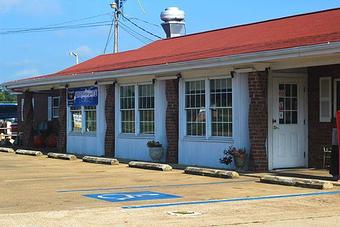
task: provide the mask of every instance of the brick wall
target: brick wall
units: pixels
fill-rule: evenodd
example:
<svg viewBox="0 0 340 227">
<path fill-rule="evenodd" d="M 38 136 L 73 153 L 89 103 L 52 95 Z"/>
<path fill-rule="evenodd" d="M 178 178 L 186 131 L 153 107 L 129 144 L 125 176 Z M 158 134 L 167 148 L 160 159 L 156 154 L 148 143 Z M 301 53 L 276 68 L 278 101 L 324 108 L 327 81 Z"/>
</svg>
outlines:
<svg viewBox="0 0 340 227">
<path fill-rule="evenodd" d="M 114 148 L 115 150 L 115 120 L 114 116 L 115 110 L 115 104 L 114 106 L 115 100 L 115 89 L 114 85 L 107 85 L 106 88 L 105 112 L 106 127 L 105 142 L 105 156 L 110 157 L 114 157 L 115 153 Z"/>
<path fill-rule="evenodd" d="M 57 147 L 59 152 L 66 153 L 66 148 L 67 132 L 67 121 L 66 123 L 67 112 L 66 107 L 67 109 L 66 96 L 66 89 L 60 89 L 59 92 L 60 100 L 59 119 L 58 117 L 59 129 L 58 136 Z"/>
<path fill-rule="evenodd" d="M 166 80 L 166 97 L 167 101 L 166 120 L 166 133 L 168 142 L 167 161 L 167 162 L 172 163 L 178 163 L 178 139 L 179 135 L 178 122 L 178 116 L 179 112 L 178 105 L 179 101 L 178 92 L 178 81 L 179 80 L 176 79 L 172 80 Z"/>
<path fill-rule="evenodd" d="M 249 113 L 249 136 L 251 148 L 250 153 L 250 159 L 249 168 L 254 171 L 261 171 L 268 170 L 268 160 L 266 150 L 266 143 L 268 132 L 267 94 L 268 80 L 268 76 L 266 72 L 254 72 L 249 74 L 248 81 L 250 102 Z"/>
<path fill-rule="evenodd" d="M 309 167 L 321 168 L 323 164 L 323 156 L 322 145 L 331 145 L 332 139 L 332 129 L 336 127 L 336 122 L 334 117 L 331 122 L 320 122 L 319 117 L 320 110 L 319 105 L 319 81 L 320 77 L 325 77 L 340 78 L 340 65 L 330 65 L 328 66 L 324 66 L 312 67 L 308 69 L 308 129 L 309 137 L 308 141 L 309 153 Z M 332 98 L 334 98 L 333 93 L 334 95 L 334 87 L 332 83 Z M 332 105 L 332 110 L 334 107 Z"/>
</svg>

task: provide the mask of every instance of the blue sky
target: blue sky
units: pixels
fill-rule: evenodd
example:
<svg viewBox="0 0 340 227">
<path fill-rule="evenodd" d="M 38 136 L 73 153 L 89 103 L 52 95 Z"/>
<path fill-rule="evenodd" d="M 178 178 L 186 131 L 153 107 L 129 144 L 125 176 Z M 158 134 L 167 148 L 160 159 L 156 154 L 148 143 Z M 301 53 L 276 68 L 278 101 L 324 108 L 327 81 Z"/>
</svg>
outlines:
<svg viewBox="0 0 340 227">
<path fill-rule="evenodd" d="M 70 66 L 74 63 L 74 59 L 68 54 L 71 50 L 78 52 L 82 61 L 103 53 L 109 29 L 109 26 L 74 30 L 64 30 L 34 33 L 0 35 L 0 83 L 11 80 L 44 74 L 52 73 Z M 137 0 L 128 0 L 125 4 L 124 13 L 127 17 L 145 20 L 157 25 L 161 23 L 159 16 L 161 11 L 168 6 L 178 6 L 186 12 L 186 23 L 187 33 L 192 33 L 270 19 L 332 8 L 340 7 L 340 2 L 335 0 L 223 0 L 212 1 L 194 0 L 139 0 L 143 6 L 142 10 Z M 110 14 L 111 10 L 109 6 L 110 1 L 106 0 L 97 1 L 71 0 L 0 0 L 0 33 L 9 29 L 42 27 L 67 21 L 102 14 L 106 14 L 89 20 L 78 21 L 73 24 L 79 24 L 93 22 L 110 21 L 112 18 Z M 121 29 L 120 38 L 120 51 L 137 48 L 144 44 Z M 162 29 L 157 26 L 145 23 L 139 20 L 134 19 L 135 22 L 156 34 L 164 36 Z M 112 51 L 112 40 L 108 47 L 108 51 Z M 126 21 L 122 22 L 137 30 Z"/>
</svg>

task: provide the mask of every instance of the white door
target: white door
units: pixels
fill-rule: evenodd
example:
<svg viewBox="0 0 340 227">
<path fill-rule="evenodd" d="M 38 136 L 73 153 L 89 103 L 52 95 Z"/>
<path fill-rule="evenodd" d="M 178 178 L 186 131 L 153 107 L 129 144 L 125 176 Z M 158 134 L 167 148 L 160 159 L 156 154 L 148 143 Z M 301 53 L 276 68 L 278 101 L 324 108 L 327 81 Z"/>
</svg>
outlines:
<svg viewBox="0 0 340 227">
<path fill-rule="evenodd" d="M 273 159 L 273 168 L 283 168 L 304 167 L 306 155 L 305 150 L 305 115 L 304 104 L 305 100 L 304 95 L 305 80 L 297 78 L 273 78 L 273 117 L 272 121 L 273 143 L 272 155 Z"/>
</svg>

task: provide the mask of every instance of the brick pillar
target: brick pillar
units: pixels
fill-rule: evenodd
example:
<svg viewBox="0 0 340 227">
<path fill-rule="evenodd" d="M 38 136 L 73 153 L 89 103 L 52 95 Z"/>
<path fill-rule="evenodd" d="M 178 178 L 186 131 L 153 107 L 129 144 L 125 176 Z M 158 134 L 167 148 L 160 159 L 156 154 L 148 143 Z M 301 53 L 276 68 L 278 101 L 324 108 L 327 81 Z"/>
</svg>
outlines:
<svg viewBox="0 0 340 227">
<path fill-rule="evenodd" d="M 66 93 L 66 89 L 60 89 L 59 92 L 60 97 L 60 101 L 59 118 L 58 117 L 59 125 L 59 131 L 57 145 L 58 150 L 62 153 L 66 153 L 66 144 L 67 136 L 66 132 L 67 128 L 66 120 L 67 114 L 67 108 L 66 97 L 67 99 Z"/>
<path fill-rule="evenodd" d="M 22 102 L 21 104 L 22 98 L 25 96 L 21 95 L 17 95 L 17 110 L 18 122 L 17 120 L 18 124 L 17 123 L 18 127 L 18 132 L 22 132 L 23 130 L 23 122 L 20 120 L 22 120 L 21 111 Z"/>
<path fill-rule="evenodd" d="M 249 74 L 248 81 L 250 102 L 249 113 L 249 136 L 251 148 L 250 153 L 250 169 L 254 171 L 263 171 L 268 170 L 268 160 L 266 150 L 266 143 L 268 132 L 268 115 L 267 111 L 268 107 L 267 102 L 268 74 L 265 72 L 254 72 Z"/>
<path fill-rule="evenodd" d="M 178 163 L 178 141 L 179 133 L 178 120 L 179 108 L 178 85 L 178 81 L 179 80 L 176 79 L 172 80 L 166 80 L 166 97 L 167 101 L 166 120 L 166 132 L 168 144 L 167 155 L 167 162 L 172 163 Z"/>
<path fill-rule="evenodd" d="M 32 103 L 33 93 L 31 92 L 26 91 L 23 96 L 24 96 L 23 116 L 23 121 L 21 126 L 23 134 L 23 147 L 24 145 L 27 149 L 28 148 L 32 147 L 33 143 L 33 119 L 34 115 Z"/>
<path fill-rule="evenodd" d="M 114 117 L 115 111 L 115 104 L 114 106 L 115 100 L 115 89 L 114 85 L 107 85 L 106 88 L 105 112 L 106 125 L 105 144 L 105 156 L 110 157 L 114 157 L 115 155 L 115 126 L 115 121 Z"/>
</svg>

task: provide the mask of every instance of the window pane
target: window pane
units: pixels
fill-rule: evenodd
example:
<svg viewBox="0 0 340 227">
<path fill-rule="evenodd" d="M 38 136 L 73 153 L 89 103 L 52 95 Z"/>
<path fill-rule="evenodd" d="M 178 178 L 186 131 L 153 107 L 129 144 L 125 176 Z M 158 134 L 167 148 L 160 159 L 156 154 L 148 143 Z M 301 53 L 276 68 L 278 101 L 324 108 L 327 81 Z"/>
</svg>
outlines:
<svg viewBox="0 0 340 227">
<path fill-rule="evenodd" d="M 206 133 L 206 124 L 205 101 L 205 80 L 200 80 L 198 81 L 189 81 L 185 83 L 185 100 L 187 123 L 187 135 L 198 136 L 204 136 Z"/>
<path fill-rule="evenodd" d="M 52 118 L 58 118 L 59 116 L 60 99 L 60 98 L 61 97 L 53 97 L 52 102 Z"/>
<path fill-rule="evenodd" d="M 279 124 L 297 124 L 298 122 L 298 109 L 297 88 L 297 84 L 279 84 Z"/>
<path fill-rule="evenodd" d="M 152 84 L 149 84 L 145 85 L 139 85 L 138 88 L 139 105 L 140 127 L 140 133 L 143 134 L 154 134 L 154 85 Z"/>
<path fill-rule="evenodd" d="M 84 107 L 85 113 L 85 117 L 86 121 L 85 122 L 86 132 L 95 132 L 96 130 L 96 107 L 94 106 L 90 106 L 92 107 Z"/>
<path fill-rule="evenodd" d="M 211 120 L 211 124 L 212 136 L 216 136 L 231 137 L 232 135 L 232 91 L 231 86 L 232 82 L 230 78 L 226 79 L 218 79 L 210 80 L 210 98 Z"/>
<path fill-rule="evenodd" d="M 135 133 L 135 87 L 136 86 L 133 85 L 129 86 L 124 86 L 120 87 L 120 101 L 121 121 L 121 127 L 122 133 Z"/>
<path fill-rule="evenodd" d="M 72 123 L 72 131 L 75 132 L 81 132 L 82 128 L 82 112 L 80 107 L 71 107 Z"/>
</svg>

